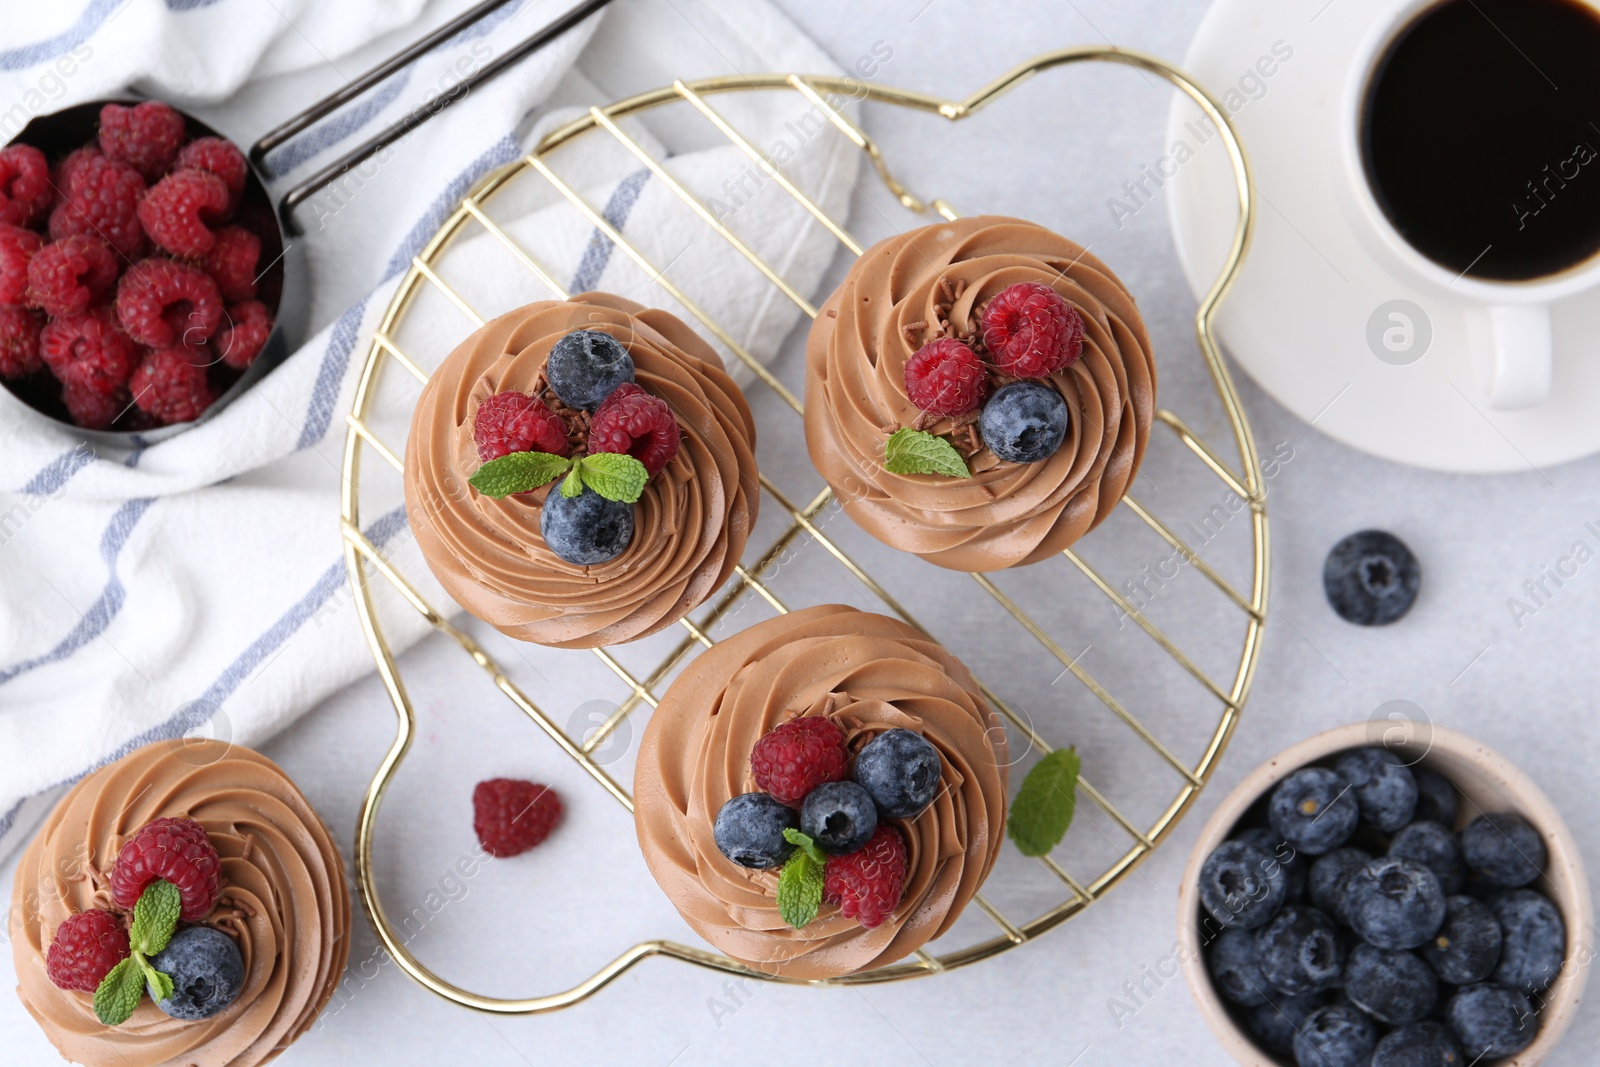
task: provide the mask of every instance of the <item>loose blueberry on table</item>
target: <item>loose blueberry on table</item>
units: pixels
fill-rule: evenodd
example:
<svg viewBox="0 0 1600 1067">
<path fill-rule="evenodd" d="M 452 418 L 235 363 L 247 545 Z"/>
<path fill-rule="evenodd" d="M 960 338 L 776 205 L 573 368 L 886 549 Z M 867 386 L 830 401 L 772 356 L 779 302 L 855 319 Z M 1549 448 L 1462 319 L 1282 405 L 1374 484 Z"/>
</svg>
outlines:
<svg viewBox="0 0 1600 1067">
<path fill-rule="evenodd" d="M 1384 625 L 1397 621 L 1410 610 L 1419 592 L 1421 579 L 1420 566 L 1410 549 L 1392 534 L 1378 530 L 1365 530 L 1347 536 L 1333 547 L 1324 564 L 1323 579 L 1325 595 L 1337 614 L 1348 622 L 1366 626 Z"/>
</svg>

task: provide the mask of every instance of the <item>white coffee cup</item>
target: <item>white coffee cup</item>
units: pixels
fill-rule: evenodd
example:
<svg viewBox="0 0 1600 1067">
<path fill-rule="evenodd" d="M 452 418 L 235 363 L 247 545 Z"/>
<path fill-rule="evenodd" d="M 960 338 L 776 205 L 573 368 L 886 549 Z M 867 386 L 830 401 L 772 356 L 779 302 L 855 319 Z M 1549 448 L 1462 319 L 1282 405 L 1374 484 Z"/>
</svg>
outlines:
<svg viewBox="0 0 1600 1067">
<path fill-rule="evenodd" d="M 1547 400 L 1552 386 L 1552 338 L 1550 304 L 1600 285 L 1600 254 L 1555 273 L 1524 281 L 1485 280 L 1449 270 L 1420 253 L 1401 236 L 1384 213 L 1370 185 L 1361 147 L 1363 111 L 1370 79 L 1391 43 L 1433 0 L 1397 0 L 1388 9 L 1388 17 L 1376 22 L 1351 57 L 1340 102 L 1339 129 L 1344 207 L 1360 239 L 1381 264 L 1423 286 L 1432 297 L 1466 306 L 1468 318 L 1470 356 L 1483 373 L 1482 399 L 1495 410 L 1536 408 Z M 1599 11 L 1600 2 L 1581 0 Z"/>
</svg>

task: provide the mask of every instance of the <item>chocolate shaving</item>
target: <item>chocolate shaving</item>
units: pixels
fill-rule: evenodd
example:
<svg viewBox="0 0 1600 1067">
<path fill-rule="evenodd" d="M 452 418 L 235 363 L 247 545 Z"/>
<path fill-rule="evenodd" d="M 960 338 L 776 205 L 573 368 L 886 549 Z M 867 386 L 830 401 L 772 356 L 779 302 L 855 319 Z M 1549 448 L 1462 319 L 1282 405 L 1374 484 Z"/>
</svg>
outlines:
<svg viewBox="0 0 1600 1067">
<path fill-rule="evenodd" d="M 908 348 L 915 348 L 919 347 L 914 336 L 927 330 L 929 324 L 924 320 L 920 320 L 914 323 L 908 323 L 902 326 L 901 330 L 903 338 Z"/>
<path fill-rule="evenodd" d="M 538 398 L 554 413 L 566 422 L 570 454 L 581 455 L 586 454 L 591 413 L 567 406 L 549 385 L 545 372 L 541 370 L 536 377 L 530 393 Z"/>
</svg>

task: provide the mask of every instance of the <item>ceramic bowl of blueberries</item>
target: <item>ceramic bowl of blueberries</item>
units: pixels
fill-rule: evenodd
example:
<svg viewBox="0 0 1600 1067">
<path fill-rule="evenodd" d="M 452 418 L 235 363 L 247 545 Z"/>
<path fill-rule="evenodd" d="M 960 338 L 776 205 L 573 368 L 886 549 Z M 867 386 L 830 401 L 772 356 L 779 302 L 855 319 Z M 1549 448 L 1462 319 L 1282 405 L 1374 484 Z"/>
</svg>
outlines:
<svg viewBox="0 0 1600 1067">
<path fill-rule="evenodd" d="M 1434 726 L 1399 740 L 1364 722 L 1335 729 L 1301 742 L 1252 772 L 1221 804 L 1202 830 L 1180 888 L 1179 921 L 1185 978 L 1210 1028 L 1239 1063 L 1256 1067 L 1443 1067 L 1532 1065 L 1543 1061 L 1573 1021 L 1592 954 L 1581 939 L 1593 922 L 1590 889 L 1573 835 L 1543 792 L 1505 758 L 1464 734 Z"/>
</svg>

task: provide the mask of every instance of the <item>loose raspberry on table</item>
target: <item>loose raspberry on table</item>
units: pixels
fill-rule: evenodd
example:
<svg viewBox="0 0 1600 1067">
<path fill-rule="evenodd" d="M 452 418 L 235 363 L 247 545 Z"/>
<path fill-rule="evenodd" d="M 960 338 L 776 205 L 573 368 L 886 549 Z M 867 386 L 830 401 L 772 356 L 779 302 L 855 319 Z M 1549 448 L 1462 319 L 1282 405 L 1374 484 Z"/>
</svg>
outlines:
<svg viewBox="0 0 1600 1067">
<path fill-rule="evenodd" d="M 989 301 L 982 313 L 982 340 L 998 370 L 1019 378 L 1045 377 L 1068 366 L 1080 356 L 1083 344 L 1084 324 L 1080 313 L 1050 286 L 1040 283 L 1017 283 L 1006 288 Z"/>
<path fill-rule="evenodd" d="M 223 323 L 213 338 L 212 348 L 224 364 L 241 371 L 247 369 L 261 352 L 270 336 L 273 324 L 266 306 L 258 301 L 251 300 L 227 306 Z"/>
<path fill-rule="evenodd" d="M 216 231 L 214 244 L 199 264 L 216 282 L 224 300 L 233 303 L 254 299 L 256 293 L 256 270 L 260 255 L 260 241 L 256 234 L 240 226 L 228 225 Z"/>
<path fill-rule="evenodd" d="M 525 393 L 508 391 L 492 395 L 480 403 L 474 417 L 473 436 L 481 461 L 488 462 L 514 452 L 535 451 L 564 456 L 570 452 L 566 422 L 537 398 Z"/>
<path fill-rule="evenodd" d="M 213 359 L 205 347 L 179 345 L 151 350 L 146 353 L 131 377 L 129 387 L 135 406 L 165 424 L 193 421 L 205 412 L 216 398 L 208 383 L 206 367 Z"/>
<path fill-rule="evenodd" d="M 45 219 L 55 199 L 55 191 L 50 179 L 49 167 L 42 152 L 32 145 L 16 144 L 0 150 L 0 221 L 19 226 L 33 226 Z"/>
<path fill-rule="evenodd" d="M 95 235 L 81 234 L 60 239 L 44 246 L 32 256 L 28 269 L 27 302 L 54 318 L 81 314 L 108 292 L 116 281 L 119 271 L 119 261 L 114 252 Z"/>
<path fill-rule="evenodd" d="M 43 361 L 66 388 L 85 392 L 110 393 L 127 384 L 138 359 L 138 349 L 132 340 L 114 324 L 108 309 L 102 306 L 80 314 L 53 320 L 43 327 L 40 337 L 40 353 Z"/>
<path fill-rule="evenodd" d="M 969 346 L 954 338 L 947 337 L 934 340 L 920 348 L 905 364 L 904 376 L 909 399 L 922 411 L 937 416 L 959 416 L 978 409 L 988 392 L 987 371 L 979 357 Z"/>
<path fill-rule="evenodd" d="M 47 954 L 47 975 L 56 986 L 65 990 L 93 992 L 112 968 L 130 955 L 129 936 L 118 917 L 108 911 L 96 909 L 71 915 L 58 926 Z"/>
<path fill-rule="evenodd" d="M 898 905 L 904 890 L 907 871 L 907 850 L 900 832 L 892 826 L 881 823 L 867 843 L 855 852 L 829 857 L 824 870 L 824 901 L 839 906 L 843 917 L 857 919 L 861 926 L 871 928 L 880 925 Z"/>
<path fill-rule="evenodd" d="M 782 723 L 757 741 L 751 751 L 751 765 L 756 786 L 787 805 L 798 807 L 810 791 L 820 784 L 842 780 L 847 776 L 850 758 L 842 729 L 833 720 L 818 716 L 808 716 Z"/>
<path fill-rule="evenodd" d="M 248 165 L 244 154 L 231 142 L 223 138 L 208 136 L 190 141 L 181 148 L 176 159 L 175 169 L 192 168 L 213 173 L 223 180 L 230 193 L 230 211 L 237 206 L 246 184 Z"/>
<path fill-rule="evenodd" d="M 0 379 L 19 379 L 35 373 L 43 367 L 40 351 L 40 334 L 45 322 L 43 316 L 33 310 L 16 306 L 0 306 Z"/>
<path fill-rule="evenodd" d="M 124 273 L 117 287 L 115 305 L 118 322 L 137 343 L 153 347 L 166 347 L 176 344 L 199 346 L 210 340 L 222 321 L 224 305 L 216 283 L 199 268 L 161 257 L 153 257 L 136 263 Z"/>
<path fill-rule="evenodd" d="M 529 850 L 543 842 L 560 819 L 563 809 L 559 796 L 547 786 L 523 780 L 499 778 L 478 783 L 473 790 L 474 830 L 481 845 L 488 854 L 500 858 L 510 857 Z"/>
<path fill-rule="evenodd" d="M 210 913 L 220 892 L 221 863 L 218 854 L 201 825 L 188 818 L 168 817 L 154 820 L 143 827 L 121 848 L 114 865 L 110 881 L 112 899 L 121 908 L 132 909 L 147 886 L 159 878 L 171 883 L 179 890 L 182 906 L 180 917 L 184 922 L 197 923 Z"/>
<path fill-rule="evenodd" d="M 156 101 L 145 101 L 131 107 L 109 103 L 101 109 L 98 139 L 99 147 L 106 156 L 130 164 L 152 182 L 170 168 L 186 136 L 185 120 L 171 105 Z"/>
<path fill-rule="evenodd" d="M 120 387 L 109 393 L 103 393 L 67 388 L 63 389 L 62 398 L 74 423 L 81 428 L 96 430 L 109 429 L 115 421 L 133 407 L 130 392 L 126 387 Z"/>
<path fill-rule="evenodd" d="M 138 171 L 126 164 L 100 156 L 84 157 L 73 170 L 70 184 L 62 188 L 63 197 L 50 214 L 48 228 L 50 237 L 57 240 L 77 234 L 97 235 L 122 256 L 131 260 L 143 251 L 145 234 L 138 217 L 139 200 L 145 191 L 145 181 Z"/>
<path fill-rule="evenodd" d="M 22 306 L 26 301 L 28 263 L 43 244 L 43 240 L 39 234 L 21 227 L 0 223 L 0 306 Z"/>
<path fill-rule="evenodd" d="M 681 431 L 667 402 L 648 393 L 635 382 L 620 384 L 599 406 L 591 419 L 588 446 L 589 453 L 626 453 L 641 461 L 652 476 L 664 468 L 677 453 L 680 445 Z"/>
<path fill-rule="evenodd" d="M 231 197 L 223 180 L 210 172 L 188 167 L 166 175 L 150 188 L 138 205 L 138 218 L 146 234 L 161 248 L 176 255 L 188 257 L 203 257 L 212 250 L 217 238 L 210 225 L 226 217 Z"/>
</svg>

